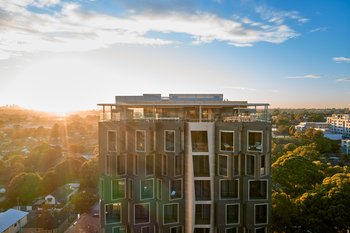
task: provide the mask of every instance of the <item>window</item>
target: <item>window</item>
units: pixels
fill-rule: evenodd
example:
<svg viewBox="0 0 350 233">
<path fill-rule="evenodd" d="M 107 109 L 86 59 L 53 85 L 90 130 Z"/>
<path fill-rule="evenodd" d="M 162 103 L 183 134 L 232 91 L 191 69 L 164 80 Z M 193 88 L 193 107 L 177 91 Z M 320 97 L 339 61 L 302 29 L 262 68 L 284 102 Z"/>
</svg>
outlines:
<svg viewBox="0 0 350 233">
<path fill-rule="evenodd" d="M 100 187 L 98 188 L 100 188 L 99 192 L 100 192 L 101 199 L 104 200 L 104 180 L 102 179 L 100 179 Z"/>
<path fill-rule="evenodd" d="M 266 159 L 265 161 L 266 156 L 265 155 L 261 155 L 260 160 L 260 175 L 266 175 Z"/>
<path fill-rule="evenodd" d="M 163 176 L 167 175 L 167 155 L 162 155 L 162 175 L 165 175 Z"/>
<path fill-rule="evenodd" d="M 223 151 L 228 151 L 233 152 L 234 150 L 234 131 L 220 131 L 220 150 Z"/>
<path fill-rule="evenodd" d="M 125 179 L 120 179 L 116 180 L 112 180 L 112 199 L 116 199 L 125 198 Z"/>
<path fill-rule="evenodd" d="M 139 152 L 145 152 L 146 150 L 146 131 L 144 130 L 137 130 L 136 133 L 136 151 Z"/>
<path fill-rule="evenodd" d="M 154 194 L 153 196 L 154 190 L 154 180 L 152 179 L 148 179 L 146 180 L 142 180 L 141 183 L 141 199 L 145 199 L 154 198 Z"/>
<path fill-rule="evenodd" d="M 126 229 L 123 225 L 122 227 L 113 227 L 112 229 L 112 233 L 126 233 Z"/>
<path fill-rule="evenodd" d="M 231 205 L 226 205 L 226 224 L 238 224 L 239 222 L 239 204 L 229 204 Z"/>
<path fill-rule="evenodd" d="M 262 152 L 263 148 L 262 147 L 262 132 L 260 131 L 248 131 L 248 149 L 249 151 L 253 151 Z"/>
<path fill-rule="evenodd" d="M 171 227 L 170 229 L 170 233 L 182 233 L 182 226 L 177 226 L 175 227 Z"/>
<path fill-rule="evenodd" d="M 196 204 L 195 207 L 195 224 L 210 224 L 210 217 L 211 205 L 209 204 Z"/>
<path fill-rule="evenodd" d="M 239 157 L 238 155 L 234 155 L 233 158 L 233 175 L 235 176 L 239 175 Z"/>
<path fill-rule="evenodd" d="M 150 228 L 149 226 L 145 226 L 147 227 L 142 227 L 141 229 L 141 233 L 151 233 Z"/>
<path fill-rule="evenodd" d="M 194 228 L 194 233 L 210 233 L 210 228 Z"/>
<path fill-rule="evenodd" d="M 267 181 L 265 180 L 259 180 L 255 181 L 249 181 L 249 199 L 267 199 Z"/>
<path fill-rule="evenodd" d="M 178 155 L 176 155 L 175 158 L 175 176 L 183 175 L 182 174 L 182 156 Z"/>
<path fill-rule="evenodd" d="M 161 200 L 162 198 L 162 180 L 158 179 L 157 180 L 157 199 Z"/>
<path fill-rule="evenodd" d="M 253 175 L 254 177 L 255 165 L 255 156 L 253 155 L 246 155 L 246 174 L 249 175 Z"/>
<path fill-rule="evenodd" d="M 209 177 L 209 156 L 203 155 L 199 155 L 201 156 L 193 156 L 193 160 L 194 176 L 197 177 Z"/>
<path fill-rule="evenodd" d="M 165 143 L 164 148 L 165 152 L 175 152 L 175 131 L 173 130 L 165 130 Z"/>
<path fill-rule="evenodd" d="M 109 204 L 105 205 L 105 220 L 106 224 L 117 223 L 121 222 L 121 204 L 119 203 L 112 203 L 114 204 Z"/>
<path fill-rule="evenodd" d="M 134 209 L 135 224 L 149 223 L 150 221 L 150 204 L 148 203 L 145 203 L 141 204 L 135 204 Z"/>
<path fill-rule="evenodd" d="M 155 158 L 154 154 L 149 154 L 151 155 L 147 155 L 146 158 L 146 176 L 151 175 L 155 174 L 154 173 L 154 156 Z"/>
<path fill-rule="evenodd" d="M 196 201 L 206 200 L 210 200 L 211 198 L 211 194 L 210 181 L 208 180 L 196 180 L 194 181 L 195 187 L 195 197 Z"/>
<path fill-rule="evenodd" d="M 268 230 L 264 227 L 262 228 L 257 228 L 255 231 L 255 233 L 266 233 L 267 231 Z"/>
<path fill-rule="evenodd" d="M 138 155 L 134 155 L 134 162 L 133 160 L 134 164 L 133 163 L 134 166 L 134 175 L 138 175 L 139 168 L 138 159 Z"/>
<path fill-rule="evenodd" d="M 178 204 L 167 204 L 163 206 L 163 223 L 166 224 L 177 223 L 178 221 Z"/>
<path fill-rule="evenodd" d="M 129 190 L 129 194 L 128 192 L 129 199 L 133 199 L 133 181 L 131 178 L 129 181 L 129 188 L 128 186 Z"/>
<path fill-rule="evenodd" d="M 108 151 L 117 151 L 117 135 L 116 131 L 108 131 L 107 136 L 108 147 Z"/>
<path fill-rule="evenodd" d="M 126 172 L 126 156 L 124 155 L 118 155 L 117 158 L 117 175 L 124 175 Z"/>
<path fill-rule="evenodd" d="M 191 131 L 192 148 L 192 152 L 208 152 L 208 142 L 207 131 Z"/>
<path fill-rule="evenodd" d="M 178 199 L 182 198 L 182 180 L 180 179 L 176 179 L 178 180 L 171 180 L 170 183 L 170 199 Z"/>
<path fill-rule="evenodd" d="M 255 206 L 255 224 L 267 224 L 267 204 L 258 204 L 256 205 Z"/>
<path fill-rule="evenodd" d="M 237 199 L 238 197 L 239 190 L 238 181 L 239 183 L 238 179 L 234 180 L 221 180 L 220 183 L 220 195 L 221 199 Z"/>
<path fill-rule="evenodd" d="M 218 155 L 218 175 L 221 176 L 228 176 L 228 156 L 224 155 Z"/>
<path fill-rule="evenodd" d="M 225 233 L 237 233 L 237 228 L 226 228 L 225 231 Z"/>
</svg>

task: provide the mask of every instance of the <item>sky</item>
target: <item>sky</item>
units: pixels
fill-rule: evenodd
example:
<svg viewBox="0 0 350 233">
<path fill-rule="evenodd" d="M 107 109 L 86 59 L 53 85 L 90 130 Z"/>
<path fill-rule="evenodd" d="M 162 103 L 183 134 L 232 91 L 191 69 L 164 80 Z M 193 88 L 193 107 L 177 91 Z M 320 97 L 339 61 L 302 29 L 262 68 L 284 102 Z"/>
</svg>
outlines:
<svg viewBox="0 0 350 233">
<path fill-rule="evenodd" d="M 0 0 L 0 106 L 14 104 L 33 109 L 63 114 L 79 110 L 96 109 L 98 103 L 113 103 L 115 95 L 141 95 L 145 93 L 159 93 L 166 96 L 170 93 L 218 93 L 231 100 L 245 100 L 255 103 L 268 103 L 274 108 L 350 108 L 350 1 L 342 0 L 295 1 L 291 0 L 199 0 L 152 0 Z"/>
</svg>

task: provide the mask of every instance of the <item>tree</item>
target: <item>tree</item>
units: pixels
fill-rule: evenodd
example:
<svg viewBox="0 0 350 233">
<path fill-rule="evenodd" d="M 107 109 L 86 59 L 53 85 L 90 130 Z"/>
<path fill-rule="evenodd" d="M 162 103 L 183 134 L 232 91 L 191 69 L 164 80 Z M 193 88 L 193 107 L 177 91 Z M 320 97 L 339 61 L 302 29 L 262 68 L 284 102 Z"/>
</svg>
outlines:
<svg viewBox="0 0 350 233">
<path fill-rule="evenodd" d="M 97 199 L 94 195 L 89 192 L 85 191 L 82 191 L 73 196 L 71 202 L 73 206 L 73 209 L 77 211 L 79 213 L 85 213 L 90 211 L 92 206 L 96 203 Z"/>
<path fill-rule="evenodd" d="M 7 193 L 6 193 L 8 198 L 12 201 L 15 201 L 18 197 L 22 205 L 28 203 L 38 196 L 42 193 L 42 178 L 36 173 L 21 173 L 16 176 L 12 178 L 8 186 Z"/>
<path fill-rule="evenodd" d="M 52 146 L 46 143 L 43 143 L 33 148 L 32 150 L 25 161 L 26 167 L 29 171 L 39 171 L 44 172 L 46 171 L 53 166 L 62 155 L 62 150 L 60 146 Z"/>
<path fill-rule="evenodd" d="M 99 171 L 98 162 L 98 157 L 96 156 L 90 160 L 83 163 L 82 167 L 81 165 L 80 176 L 80 184 L 82 188 L 88 188 L 97 189 L 98 187 L 98 182 L 99 174 L 98 169 Z"/>
<path fill-rule="evenodd" d="M 295 222 L 295 219 L 297 215 L 297 207 L 295 203 L 286 193 L 282 192 L 273 192 L 272 195 L 272 226 L 273 230 L 279 232 L 283 232 L 292 227 Z"/>
<path fill-rule="evenodd" d="M 349 216 L 350 210 L 350 173 L 338 173 L 330 177 L 324 179 L 321 185 L 310 191 L 305 193 L 297 200 L 299 207 L 300 216 L 299 221 L 303 229 L 313 232 L 346 232 L 346 230 L 350 228 L 350 220 Z"/>
</svg>

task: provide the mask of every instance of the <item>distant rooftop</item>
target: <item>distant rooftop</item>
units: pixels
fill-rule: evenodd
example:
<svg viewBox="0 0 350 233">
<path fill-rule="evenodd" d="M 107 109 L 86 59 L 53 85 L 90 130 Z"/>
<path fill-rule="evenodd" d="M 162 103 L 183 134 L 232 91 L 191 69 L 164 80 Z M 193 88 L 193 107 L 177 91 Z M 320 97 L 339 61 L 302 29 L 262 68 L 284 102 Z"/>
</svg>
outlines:
<svg viewBox="0 0 350 233">
<path fill-rule="evenodd" d="M 27 215 L 28 215 L 28 212 L 26 212 L 14 209 L 8 209 L 7 211 L 0 213 L 0 232 L 4 232 L 7 229 L 12 225 L 19 221 Z"/>
</svg>

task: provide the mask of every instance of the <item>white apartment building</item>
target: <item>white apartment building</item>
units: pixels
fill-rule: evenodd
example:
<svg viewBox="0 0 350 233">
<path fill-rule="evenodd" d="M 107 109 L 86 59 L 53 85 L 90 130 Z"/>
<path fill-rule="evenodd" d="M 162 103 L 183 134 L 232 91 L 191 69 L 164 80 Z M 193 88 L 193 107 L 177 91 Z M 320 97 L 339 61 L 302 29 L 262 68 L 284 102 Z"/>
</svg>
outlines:
<svg viewBox="0 0 350 233">
<path fill-rule="evenodd" d="M 334 133 L 338 133 L 342 134 L 344 138 L 350 138 L 350 114 L 334 114 L 330 117 L 327 117 L 327 122 L 329 125 L 329 129 Z"/>
</svg>

